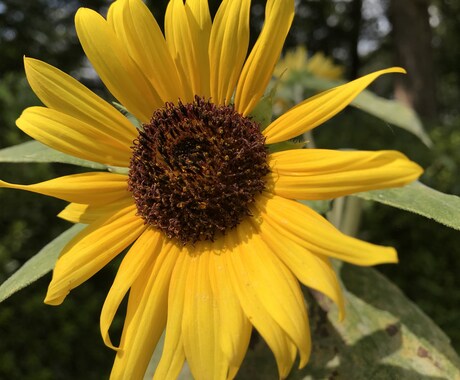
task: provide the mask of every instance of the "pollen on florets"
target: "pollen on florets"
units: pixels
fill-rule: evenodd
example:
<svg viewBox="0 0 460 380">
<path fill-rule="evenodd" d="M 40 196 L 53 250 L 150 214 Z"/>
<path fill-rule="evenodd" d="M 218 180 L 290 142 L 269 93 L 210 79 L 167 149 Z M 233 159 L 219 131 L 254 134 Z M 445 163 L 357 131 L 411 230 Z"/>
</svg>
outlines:
<svg viewBox="0 0 460 380">
<path fill-rule="evenodd" d="M 129 190 L 132 194 L 138 210 L 138 215 L 144 219 L 145 223 L 161 230 L 170 238 L 176 238 L 183 244 L 204 240 L 214 240 L 216 235 L 237 226 L 243 218 L 250 214 L 249 207 L 256 195 L 264 190 L 265 186 L 264 178 L 269 171 L 267 160 L 267 152 L 258 123 L 237 113 L 232 106 L 218 106 L 197 96 L 192 103 L 167 104 L 162 108 L 155 111 L 149 123 L 145 124 L 134 142 L 129 174 Z"/>
</svg>

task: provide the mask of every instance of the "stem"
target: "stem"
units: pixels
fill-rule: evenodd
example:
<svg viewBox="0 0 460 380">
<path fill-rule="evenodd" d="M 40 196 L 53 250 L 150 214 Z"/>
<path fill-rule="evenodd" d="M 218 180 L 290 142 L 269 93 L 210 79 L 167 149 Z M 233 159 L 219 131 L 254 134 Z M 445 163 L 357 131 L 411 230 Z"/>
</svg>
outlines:
<svg viewBox="0 0 460 380">
<path fill-rule="evenodd" d="M 355 197 L 347 197 L 345 209 L 340 227 L 341 231 L 346 234 L 350 236 L 356 236 L 358 232 L 362 214 L 362 210 L 363 200 L 359 198 Z"/>
<path fill-rule="evenodd" d="M 350 236 L 356 236 L 358 232 L 361 219 L 363 202 L 360 198 L 354 197 L 341 197 L 334 200 L 331 211 L 327 215 L 327 219 L 342 232 Z"/>
</svg>

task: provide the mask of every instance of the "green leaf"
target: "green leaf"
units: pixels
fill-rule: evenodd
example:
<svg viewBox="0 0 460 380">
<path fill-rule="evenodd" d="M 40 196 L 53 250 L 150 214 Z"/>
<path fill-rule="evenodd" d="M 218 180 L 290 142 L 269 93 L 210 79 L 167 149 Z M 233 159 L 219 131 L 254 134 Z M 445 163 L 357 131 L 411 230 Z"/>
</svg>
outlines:
<svg viewBox="0 0 460 380">
<path fill-rule="evenodd" d="M 331 334 L 322 341 L 322 347 L 328 346 L 313 363 L 312 373 L 317 373 L 316 377 L 321 378 L 325 370 L 319 358 L 324 358 L 325 351 L 332 355 L 335 347 L 342 353 L 340 363 L 334 367 L 344 378 L 365 379 L 418 379 L 427 378 L 431 379 L 442 378 L 454 379 L 460 377 L 460 360 L 450 344 L 449 339 L 417 306 L 407 299 L 397 287 L 374 269 L 342 264 L 336 265 L 345 286 L 346 309 L 347 319 L 342 323 L 338 321 L 336 307 L 325 297 L 319 294 L 315 296 L 324 311 L 328 311 L 327 318 Z"/>
<path fill-rule="evenodd" d="M 308 365 L 302 370 L 294 369 L 288 379 L 328 379 L 381 380 L 394 379 L 415 380 L 424 379 L 428 380 L 455 379 L 460 378 L 460 360 L 450 344 L 449 339 L 419 308 L 405 297 L 399 289 L 374 269 L 345 265 L 337 265 L 340 276 L 345 284 L 344 291 L 346 302 L 346 318 L 342 323 L 338 319 L 337 307 L 328 298 L 317 292 L 312 292 L 316 300 L 306 291 L 312 335 L 312 354 Z M 276 367 L 272 355 L 260 338 L 254 348 L 249 350 L 239 374 L 240 379 L 261 379 L 276 378 Z"/>
<path fill-rule="evenodd" d="M 384 190 L 378 190 L 354 194 L 353 195 L 367 200 L 371 200 L 405 210 L 410 211 L 436 221 L 449 227 L 460 230 L 460 197 L 443 193 L 428 187 L 417 181 L 404 187 Z"/>
<path fill-rule="evenodd" d="M 414 111 L 400 102 L 383 98 L 376 95 L 369 90 L 365 90 L 352 101 L 351 105 L 378 118 L 408 131 L 418 137 L 428 147 L 432 147 L 432 142 L 425 130 L 420 120 Z M 300 82 L 305 88 L 316 91 L 323 91 L 346 83 L 342 81 L 333 81 L 304 74 L 302 75 L 296 75 L 295 78 L 291 78 L 293 82 L 292 85 L 298 86 Z"/>
<path fill-rule="evenodd" d="M 430 138 L 424 129 L 420 120 L 414 111 L 400 102 L 390 100 L 380 97 L 365 89 L 351 104 L 351 105 L 396 126 L 400 127 L 415 135 L 428 147 L 432 147 L 433 144 Z"/>
<path fill-rule="evenodd" d="M 270 153 L 274 153 L 286 150 L 297 149 L 301 149 L 305 147 L 307 143 L 307 142 L 303 141 L 299 141 L 290 140 L 268 145 L 268 149 Z"/>
<path fill-rule="evenodd" d="M 250 115 L 254 120 L 260 124 L 262 131 L 270 124 L 272 120 L 273 110 L 273 98 L 274 88 L 269 94 L 263 96 L 254 109 Z"/>
<path fill-rule="evenodd" d="M 29 162 L 42 163 L 62 163 L 80 166 L 100 170 L 105 170 L 116 173 L 125 174 L 129 173 L 129 168 L 118 167 L 106 165 L 91 161 L 78 158 L 55 150 L 37 141 L 30 141 L 18 145 L 6 148 L 0 150 L 0 162 L 17 163 L 25 163 Z"/>
<path fill-rule="evenodd" d="M 59 254 L 67 243 L 72 238 L 87 225 L 78 224 L 73 226 L 59 236 L 48 244 L 35 255 L 31 258 L 9 278 L 5 282 L 0 285 L 0 302 L 6 299 L 16 292 L 29 285 L 43 276 L 52 270 Z"/>
<path fill-rule="evenodd" d="M 90 161 L 77 158 L 60 152 L 56 150 L 52 149 L 41 143 L 36 141 L 30 141 L 11 147 L 5 148 L 0 150 L 0 162 L 18 163 L 33 162 L 40 162 L 45 163 L 55 162 L 76 165 L 96 169 L 103 169 L 107 170 L 109 166 Z"/>
</svg>

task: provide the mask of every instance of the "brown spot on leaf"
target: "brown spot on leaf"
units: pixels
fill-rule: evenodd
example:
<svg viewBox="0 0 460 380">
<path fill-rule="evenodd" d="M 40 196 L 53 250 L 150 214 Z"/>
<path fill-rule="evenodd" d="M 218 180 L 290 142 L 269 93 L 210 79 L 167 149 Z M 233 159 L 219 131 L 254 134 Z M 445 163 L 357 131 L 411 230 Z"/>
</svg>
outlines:
<svg viewBox="0 0 460 380">
<path fill-rule="evenodd" d="M 396 324 L 389 324 L 385 329 L 385 330 L 389 336 L 393 337 L 394 336 L 398 333 L 400 329 L 398 325 Z"/>
<path fill-rule="evenodd" d="M 422 358 L 430 358 L 429 352 L 424 348 L 420 346 L 417 351 L 417 355 Z"/>
</svg>

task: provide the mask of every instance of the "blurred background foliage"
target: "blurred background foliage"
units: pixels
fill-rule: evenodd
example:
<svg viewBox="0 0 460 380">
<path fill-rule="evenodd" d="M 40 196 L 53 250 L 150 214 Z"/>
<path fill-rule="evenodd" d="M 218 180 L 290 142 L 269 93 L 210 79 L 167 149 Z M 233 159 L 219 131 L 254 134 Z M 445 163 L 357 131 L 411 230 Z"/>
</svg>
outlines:
<svg viewBox="0 0 460 380">
<path fill-rule="evenodd" d="M 334 0 L 320 1 L 298 0 L 296 17 L 286 44 L 286 49 L 305 44 L 310 54 L 321 52 L 343 67 L 344 78 L 351 79 L 373 70 L 399 64 L 410 72 L 407 76 L 390 75 L 380 79 L 371 89 L 381 95 L 397 98 L 414 108 L 421 117 L 434 144 L 430 150 L 411 134 L 355 109 L 348 109 L 313 132 L 316 146 L 326 148 L 378 149 L 399 149 L 427 169 L 421 181 L 440 191 L 460 195 L 460 107 L 460 50 L 457 40 L 460 33 L 460 2 L 453 0 Z M 42 303 L 50 275 L 21 291 L 0 305 L 0 379 L 106 379 L 113 360 L 113 353 L 103 345 L 98 328 L 99 312 L 116 270 L 115 262 L 79 288 L 58 308 L 51 308 Z M 40 104 L 27 85 L 23 71 L 22 56 L 26 55 L 46 61 L 73 75 L 95 91 L 110 99 L 85 59 L 76 37 L 73 21 L 74 13 L 81 5 L 105 13 L 110 2 L 102 0 L 0 0 L 0 148 L 28 141 L 27 137 L 14 126 L 14 121 L 25 107 Z M 447 333 L 456 349 L 460 350 L 460 284 L 459 237 L 458 232 L 421 217 L 373 203 L 366 203 L 359 236 L 374 243 L 396 246 L 401 264 L 378 268 L 394 282 Z M 54 216 L 65 206 L 63 202 L 42 196 L 15 191 L 0 190 L 0 284 L 46 243 L 70 226 Z M 74 172 L 80 169 L 66 165 L 22 164 L 1 164 L 0 178 L 20 183 L 31 183 Z M 252 0 L 252 44 L 263 23 L 264 1 Z M 152 0 L 147 3 L 161 25 L 167 0 Z M 215 14 L 219 1 L 210 0 L 211 12 Z M 115 324 L 115 335 L 121 324 L 121 317 Z"/>
</svg>

